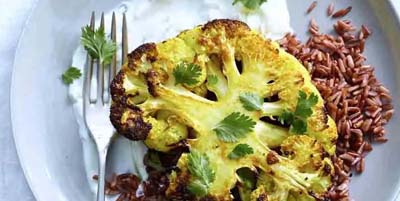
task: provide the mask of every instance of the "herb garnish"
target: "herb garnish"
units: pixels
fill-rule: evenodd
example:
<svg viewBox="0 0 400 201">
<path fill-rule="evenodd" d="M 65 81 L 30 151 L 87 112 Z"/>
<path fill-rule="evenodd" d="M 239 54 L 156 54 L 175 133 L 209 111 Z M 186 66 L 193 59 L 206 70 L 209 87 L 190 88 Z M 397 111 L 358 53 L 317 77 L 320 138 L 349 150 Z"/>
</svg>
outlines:
<svg viewBox="0 0 400 201">
<path fill-rule="evenodd" d="M 239 2 L 240 2 L 247 8 L 251 10 L 253 10 L 258 8 L 264 3 L 268 1 L 266 0 L 234 0 L 233 5 L 234 5 Z"/>
<path fill-rule="evenodd" d="M 81 73 L 80 69 L 71 66 L 71 67 L 66 70 L 62 75 L 62 79 L 65 85 L 66 83 L 67 85 L 72 84 L 74 80 L 80 78 L 82 74 Z"/>
<path fill-rule="evenodd" d="M 245 115 L 238 112 L 233 112 L 222 120 L 213 130 L 215 131 L 218 137 L 221 141 L 228 142 L 236 142 L 241 138 L 245 137 L 247 133 L 251 132 L 253 129 L 256 123 L 249 117 Z"/>
<path fill-rule="evenodd" d="M 247 144 L 239 144 L 228 154 L 228 158 L 234 160 L 234 159 L 238 159 L 250 154 L 253 154 L 254 152 L 253 148 L 251 147 Z"/>
<path fill-rule="evenodd" d="M 311 116 L 313 113 L 312 107 L 316 105 L 318 101 L 318 97 L 317 95 L 313 93 L 307 98 L 307 94 L 303 91 L 299 91 L 298 101 L 297 104 L 296 108 L 294 112 L 286 110 L 285 110 L 279 118 L 279 119 L 282 123 L 286 123 L 291 125 L 290 130 L 294 133 L 300 134 L 304 134 L 307 130 L 307 118 Z"/>
<path fill-rule="evenodd" d="M 196 64 L 184 62 L 182 62 L 178 64 L 173 71 L 173 74 L 175 78 L 175 85 L 182 84 L 193 85 L 199 82 L 198 78 L 201 74 L 201 67 Z"/>
<path fill-rule="evenodd" d="M 251 93 L 247 92 L 249 93 L 241 93 L 239 97 L 240 101 L 245 109 L 249 111 L 255 111 L 260 110 L 262 109 L 262 105 L 264 101 L 263 102 L 263 98 L 259 97 L 257 94 Z"/>
<path fill-rule="evenodd" d="M 106 64 L 110 63 L 114 54 L 115 54 L 117 48 L 115 43 L 112 41 L 107 39 L 104 31 L 104 27 L 99 27 L 97 30 L 93 31 L 90 26 L 87 26 L 82 28 L 81 42 L 85 49 L 88 53 L 92 59 L 98 59 L 100 63 Z M 76 79 L 80 78 L 82 74 L 78 68 L 74 67 L 70 67 L 69 69 L 62 74 L 62 79 L 64 83 L 68 85 L 72 83 Z"/>
<path fill-rule="evenodd" d="M 210 167 L 209 160 L 208 156 L 206 154 L 202 154 L 197 151 L 193 150 L 191 150 L 191 151 L 188 155 L 188 169 L 190 173 L 194 178 L 193 179 L 190 183 L 188 187 L 188 190 L 192 193 L 197 196 L 202 197 L 208 194 L 208 190 L 211 184 L 214 182 L 215 178 L 215 171 Z"/>
<path fill-rule="evenodd" d="M 107 39 L 105 34 L 104 27 L 99 27 L 96 31 L 92 30 L 90 26 L 82 27 L 82 31 L 81 42 L 87 52 L 88 52 L 92 59 L 98 59 L 100 63 L 106 64 L 111 63 L 113 56 L 117 49 L 116 44 L 112 41 Z"/>
</svg>

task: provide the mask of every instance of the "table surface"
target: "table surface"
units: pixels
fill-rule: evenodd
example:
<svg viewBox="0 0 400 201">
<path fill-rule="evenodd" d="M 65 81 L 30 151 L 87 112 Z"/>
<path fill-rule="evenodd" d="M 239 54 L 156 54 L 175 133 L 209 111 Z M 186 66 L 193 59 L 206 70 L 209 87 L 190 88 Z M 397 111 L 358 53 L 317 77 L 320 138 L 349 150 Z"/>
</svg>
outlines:
<svg viewBox="0 0 400 201">
<path fill-rule="evenodd" d="M 34 201 L 35 199 L 25 180 L 24 175 L 20 166 L 13 139 L 10 118 L 10 105 L 9 101 L 10 85 L 13 63 L 16 48 L 19 37 L 23 29 L 26 20 L 29 14 L 32 9 L 32 5 L 39 0 L 16 0 L 12 1 L 4 0 L 0 0 L 0 73 L 0 157 L 0 201 Z M 400 11 L 400 0 L 389 0 L 394 2 L 396 9 Z"/>
<path fill-rule="evenodd" d="M 4 0 L 0 0 L 0 73 L 0 157 L 0 201 L 34 201 L 35 199 L 30 190 L 27 184 L 23 173 L 19 163 L 18 157 L 16 153 L 12 132 L 10 120 L 9 93 L 13 61 L 18 40 L 29 13 L 35 0 L 16 0 L 12 1 Z"/>
</svg>

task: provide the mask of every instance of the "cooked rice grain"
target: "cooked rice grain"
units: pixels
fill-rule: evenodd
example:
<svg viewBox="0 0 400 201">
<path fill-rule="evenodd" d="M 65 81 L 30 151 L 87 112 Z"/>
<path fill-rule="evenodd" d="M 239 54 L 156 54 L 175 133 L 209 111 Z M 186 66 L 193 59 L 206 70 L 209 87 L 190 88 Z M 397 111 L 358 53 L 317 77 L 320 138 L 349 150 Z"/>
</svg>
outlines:
<svg viewBox="0 0 400 201">
<path fill-rule="evenodd" d="M 332 3 L 334 2 L 330 3 L 327 9 L 327 15 L 330 16 L 333 14 L 334 10 L 334 3 Z"/>
<path fill-rule="evenodd" d="M 343 17 L 347 15 L 352 9 L 352 7 L 350 6 L 344 9 L 339 10 L 334 13 L 333 13 L 332 17 L 335 18 Z"/>
<path fill-rule="evenodd" d="M 313 11 L 314 9 L 317 5 L 317 1 L 313 1 L 310 5 L 306 12 L 307 12 L 307 14 Z"/>
</svg>

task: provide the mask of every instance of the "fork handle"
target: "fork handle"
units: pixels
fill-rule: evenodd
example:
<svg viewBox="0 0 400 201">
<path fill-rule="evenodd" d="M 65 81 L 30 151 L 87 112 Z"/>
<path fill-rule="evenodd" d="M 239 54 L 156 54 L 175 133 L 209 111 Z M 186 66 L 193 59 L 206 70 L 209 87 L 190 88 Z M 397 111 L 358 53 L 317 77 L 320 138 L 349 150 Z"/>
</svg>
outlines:
<svg viewBox="0 0 400 201">
<path fill-rule="evenodd" d="M 98 179 L 98 184 L 97 197 L 97 201 L 105 201 L 105 182 L 106 164 L 107 152 L 108 148 L 98 149 L 99 156 L 99 160 Z"/>
</svg>

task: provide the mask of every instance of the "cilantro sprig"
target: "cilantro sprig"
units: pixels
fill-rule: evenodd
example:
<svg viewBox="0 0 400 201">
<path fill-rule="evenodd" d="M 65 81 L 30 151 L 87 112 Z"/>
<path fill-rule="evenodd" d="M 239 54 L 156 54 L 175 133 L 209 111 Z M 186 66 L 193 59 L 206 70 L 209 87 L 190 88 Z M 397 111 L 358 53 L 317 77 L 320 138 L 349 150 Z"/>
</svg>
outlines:
<svg viewBox="0 0 400 201">
<path fill-rule="evenodd" d="M 318 96 L 312 92 L 308 98 L 307 95 L 304 91 L 299 91 L 298 100 L 295 111 L 294 112 L 286 110 L 285 110 L 279 118 L 279 120 L 283 123 L 290 124 L 290 130 L 294 133 L 300 134 L 304 134 L 307 130 L 308 125 L 307 124 L 307 118 L 311 116 L 313 113 L 312 107 L 316 105 L 318 101 Z"/>
<path fill-rule="evenodd" d="M 86 26 L 82 28 L 81 43 L 92 59 L 96 59 L 100 62 L 104 64 L 110 63 L 117 49 L 116 44 L 112 41 L 107 39 L 104 29 L 104 27 L 100 27 L 96 30 L 92 30 L 90 26 Z M 76 79 L 80 78 L 82 74 L 80 70 L 75 67 L 71 67 L 62 74 L 62 79 L 64 83 L 68 85 L 72 83 Z"/>
<path fill-rule="evenodd" d="M 246 93 L 241 93 L 239 96 L 240 101 L 245 109 L 249 111 L 257 111 L 262 109 L 262 105 L 264 101 L 263 98 L 262 98 L 256 94 L 248 92 Z"/>
<path fill-rule="evenodd" d="M 240 2 L 247 8 L 251 10 L 253 10 L 258 8 L 264 3 L 268 1 L 266 0 L 235 0 L 233 1 L 233 5 L 234 5 L 239 2 Z"/>
<path fill-rule="evenodd" d="M 228 158 L 233 160 L 238 159 L 250 154 L 253 154 L 254 152 L 253 148 L 247 144 L 237 144 L 234 149 L 228 154 Z"/>
<path fill-rule="evenodd" d="M 90 26 L 86 26 L 82 28 L 81 42 L 85 49 L 91 57 L 93 59 L 97 59 L 102 63 L 106 64 L 111 63 L 112 59 L 113 56 L 117 49 L 116 44 L 112 41 L 107 39 L 104 29 L 105 28 L 101 26 L 96 30 L 92 30 Z"/>
<path fill-rule="evenodd" d="M 245 115 L 238 112 L 233 112 L 222 120 L 222 121 L 218 123 L 216 127 L 213 129 L 216 133 L 218 138 L 222 141 L 227 142 L 236 142 L 241 138 L 245 137 L 248 133 L 252 131 L 256 123 L 249 117 Z"/>
<path fill-rule="evenodd" d="M 192 151 L 188 154 L 188 169 L 190 173 L 193 177 L 192 181 L 189 183 L 188 190 L 193 194 L 197 196 L 202 197 L 208 194 L 208 190 L 211 184 L 214 182 L 215 178 L 215 171 L 210 167 L 209 160 L 208 156 L 206 154 L 202 154 L 199 152 L 194 150 L 190 150 Z"/>
<path fill-rule="evenodd" d="M 73 83 L 73 81 L 81 77 L 82 74 L 81 73 L 80 69 L 71 66 L 71 67 L 68 68 L 62 75 L 62 79 L 64 83 L 68 85 Z"/>
<path fill-rule="evenodd" d="M 201 67 L 196 64 L 192 63 L 185 62 L 181 62 L 174 68 L 173 73 L 173 74 L 175 78 L 175 85 L 182 84 L 193 85 L 198 83 L 199 82 L 198 78 L 200 77 L 201 73 Z"/>
</svg>

